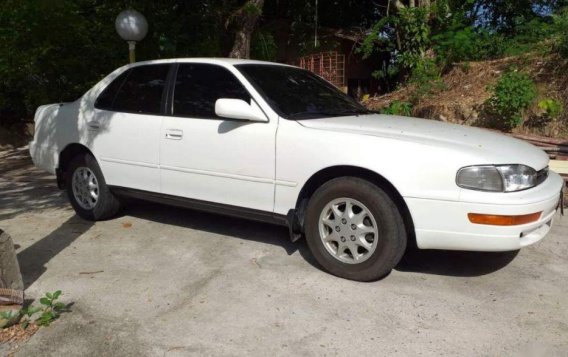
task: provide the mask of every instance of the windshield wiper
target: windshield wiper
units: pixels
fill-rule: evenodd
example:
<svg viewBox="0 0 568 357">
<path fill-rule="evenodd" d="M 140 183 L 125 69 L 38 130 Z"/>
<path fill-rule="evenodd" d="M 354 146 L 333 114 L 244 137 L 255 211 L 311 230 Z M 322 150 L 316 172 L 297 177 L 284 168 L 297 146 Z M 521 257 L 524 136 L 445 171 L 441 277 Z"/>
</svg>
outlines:
<svg viewBox="0 0 568 357">
<path fill-rule="evenodd" d="M 337 114 L 333 112 L 323 111 L 301 111 L 303 112 L 298 112 L 291 114 L 286 117 L 289 119 L 301 119 L 301 118 L 306 116 L 308 118 L 312 116 L 333 116 L 337 115 Z"/>
<path fill-rule="evenodd" d="M 352 109 L 348 109 L 336 112 L 334 113 L 339 115 L 352 114 L 358 115 L 359 114 L 373 114 L 373 112 L 369 110 L 365 109 L 360 109 L 354 108 Z"/>
<path fill-rule="evenodd" d="M 352 115 L 367 114 L 371 114 L 375 113 L 366 109 L 351 108 L 353 109 L 349 109 L 334 111 L 321 111 L 317 110 L 313 111 L 304 111 L 295 113 L 288 115 L 287 119 L 307 119 L 313 116 L 339 116 Z"/>
</svg>

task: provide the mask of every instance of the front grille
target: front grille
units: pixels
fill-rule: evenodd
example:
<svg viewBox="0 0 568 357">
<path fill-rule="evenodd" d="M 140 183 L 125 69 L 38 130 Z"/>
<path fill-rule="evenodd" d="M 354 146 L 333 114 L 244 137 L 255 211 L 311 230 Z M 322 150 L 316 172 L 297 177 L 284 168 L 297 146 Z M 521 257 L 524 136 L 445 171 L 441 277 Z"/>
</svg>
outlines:
<svg viewBox="0 0 568 357">
<path fill-rule="evenodd" d="M 547 178 L 549 174 L 549 168 L 548 166 L 543 169 L 537 172 L 537 176 L 536 183 L 537 186 L 544 182 Z"/>
</svg>

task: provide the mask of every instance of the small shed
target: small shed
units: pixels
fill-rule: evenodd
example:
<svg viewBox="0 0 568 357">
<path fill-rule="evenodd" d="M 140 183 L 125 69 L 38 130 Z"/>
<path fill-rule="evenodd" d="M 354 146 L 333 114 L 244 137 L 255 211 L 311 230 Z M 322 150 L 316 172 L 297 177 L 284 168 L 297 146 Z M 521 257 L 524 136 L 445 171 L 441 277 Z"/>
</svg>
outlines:
<svg viewBox="0 0 568 357">
<path fill-rule="evenodd" d="M 329 51 L 309 55 L 299 58 L 298 66 L 308 70 L 316 74 L 330 82 L 336 86 L 345 90 L 346 92 L 345 63 L 345 55 L 336 51 Z"/>
<path fill-rule="evenodd" d="M 378 68 L 379 61 L 375 58 L 365 59 L 355 49 L 355 42 L 348 39 L 342 38 L 334 49 L 325 51 L 317 52 L 302 56 L 290 62 L 295 65 L 308 70 L 324 78 L 356 99 L 360 99 L 365 95 L 373 95 L 381 93 L 380 82 L 373 76 L 373 72 Z"/>
</svg>

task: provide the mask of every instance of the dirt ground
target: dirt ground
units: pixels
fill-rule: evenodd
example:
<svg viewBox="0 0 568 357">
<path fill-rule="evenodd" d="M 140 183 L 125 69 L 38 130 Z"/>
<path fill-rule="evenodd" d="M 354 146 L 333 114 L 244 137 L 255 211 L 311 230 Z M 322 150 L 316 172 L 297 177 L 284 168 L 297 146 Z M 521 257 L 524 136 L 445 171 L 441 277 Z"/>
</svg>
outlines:
<svg viewBox="0 0 568 357">
<path fill-rule="evenodd" d="M 568 350 L 568 218 L 558 216 L 550 235 L 540 242 L 517 253 L 477 253 L 434 251 L 418 251 L 407 254 L 400 265 L 384 280 L 371 283 L 358 283 L 333 277 L 317 268 L 304 243 L 289 243 L 286 228 L 134 201 L 117 219 L 94 223 L 77 218 L 50 176 L 33 168 L 24 149 L 0 152 L 0 226 L 12 236 L 17 246 L 28 299 L 37 299 L 46 292 L 61 289 L 63 302 L 72 304 L 71 310 L 50 326 L 41 328 L 29 341 L 20 346 L 0 345 L 0 356 L 14 348 L 17 356 L 110 356 L 264 355 L 343 356 L 412 355 L 567 356 Z"/>
</svg>

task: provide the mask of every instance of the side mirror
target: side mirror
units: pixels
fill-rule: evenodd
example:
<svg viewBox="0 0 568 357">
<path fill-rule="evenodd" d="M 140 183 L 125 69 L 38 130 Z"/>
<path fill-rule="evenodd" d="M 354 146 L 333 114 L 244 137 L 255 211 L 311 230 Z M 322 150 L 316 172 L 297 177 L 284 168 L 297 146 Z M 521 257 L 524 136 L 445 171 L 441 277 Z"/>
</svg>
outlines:
<svg viewBox="0 0 568 357">
<path fill-rule="evenodd" d="M 216 101 L 215 106 L 215 113 L 220 117 L 238 120 L 260 122 L 267 122 L 268 120 L 265 115 L 253 100 L 251 105 L 244 101 L 245 100 L 237 99 L 221 98 Z"/>
</svg>

